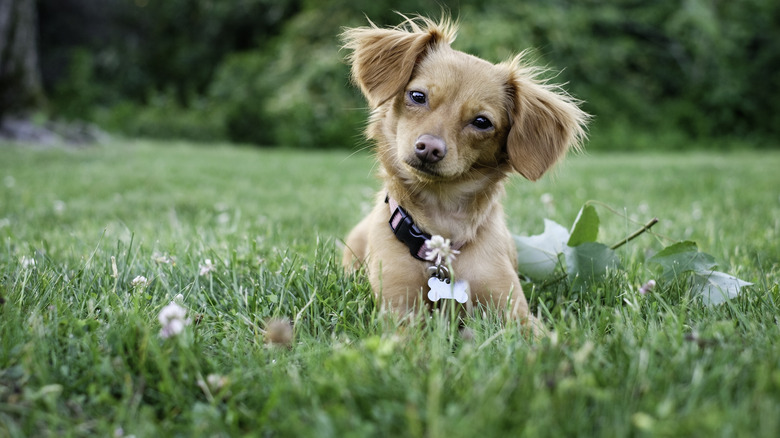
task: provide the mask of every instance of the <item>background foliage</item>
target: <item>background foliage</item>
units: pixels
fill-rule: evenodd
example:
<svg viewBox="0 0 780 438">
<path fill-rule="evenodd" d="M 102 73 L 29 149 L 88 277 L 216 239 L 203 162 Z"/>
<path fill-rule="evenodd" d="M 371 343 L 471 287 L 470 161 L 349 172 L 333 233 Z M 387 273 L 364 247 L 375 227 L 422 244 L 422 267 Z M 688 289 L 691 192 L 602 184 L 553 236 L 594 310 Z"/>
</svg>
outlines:
<svg viewBox="0 0 780 438">
<path fill-rule="evenodd" d="M 88 0 L 41 0 L 39 4 L 43 77 L 54 116 L 92 120 L 111 130 L 133 135 L 231 141 L 311 147 L 354 147 L 365 115 L 364 102 L 348 81 L 348 69 L 339 50 L 338 34 L 344 26 L 365 25 L 367 16 L 379 25 L 394 25 L 400 21 L 394 10 L 438 17 L 443 5 L 435 1 L 239 0 L 226 2 L 210 0 L 106 0 L 96 5 Z M 780 102 L 770 91 L 780 88 L 780 76 L 774 74 L 780 67 L 780 3 L 770 0 L 744 0 L 737 2 L 698 0 L 643 2 L 631 0 L 608 1 L 534 0 L 515 2 L 488 0 L 473 6 L 450 1 L 443 6 L 462 21 L 456 48 L 497 62 L 530 47 L 537 62 L 550 68 L 555 81 L 566 82 L 568 91 L 585 102 L 585 109 L 596 116 L 589 148 L 684 148 L 691 138 L 744 139 L 754 144 L 775 145 L 780 129 Z"/>
</svg>

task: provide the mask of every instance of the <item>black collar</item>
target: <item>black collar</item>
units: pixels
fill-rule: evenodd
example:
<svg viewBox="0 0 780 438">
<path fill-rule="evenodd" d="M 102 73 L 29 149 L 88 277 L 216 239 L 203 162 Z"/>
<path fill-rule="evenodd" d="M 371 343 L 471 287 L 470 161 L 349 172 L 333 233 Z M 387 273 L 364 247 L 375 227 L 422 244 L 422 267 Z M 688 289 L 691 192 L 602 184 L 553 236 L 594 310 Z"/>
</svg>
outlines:
<svg viewBox="0 0 780 438">
<path fill-rule="evenodd" d="M 404 209 L 393 199 L 387 195 L 385 201 L 389 205 L 391 212 L 389 223 L 390 227 L 397 239 L 406 245 L 409 249 L 412 256 L 417 259 L 422 261 L 426 261 L 425 254 L 429 249 L 426 244 L 426 241 L 430 240 L 432 236 L 419 229 L 408 212 Z"/>
</svg>

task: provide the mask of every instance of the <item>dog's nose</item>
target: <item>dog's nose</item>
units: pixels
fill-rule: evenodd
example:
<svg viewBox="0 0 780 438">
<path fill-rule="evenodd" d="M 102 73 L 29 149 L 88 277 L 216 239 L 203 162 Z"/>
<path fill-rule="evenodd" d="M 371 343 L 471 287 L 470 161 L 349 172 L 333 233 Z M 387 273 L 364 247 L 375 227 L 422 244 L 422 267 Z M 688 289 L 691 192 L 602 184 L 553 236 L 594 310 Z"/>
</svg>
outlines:
<svg viewBox="0 0 780 438">
<path fill-rule="evenodd" d="M 444 140 L 437 136 L 428 134 L 424 134 L 417 138 L 415 145 L 415 153 L 418 158 L 425 163 L 435 163 L 443 159 L 446 154 L 447 150 Z"/>
</svg>

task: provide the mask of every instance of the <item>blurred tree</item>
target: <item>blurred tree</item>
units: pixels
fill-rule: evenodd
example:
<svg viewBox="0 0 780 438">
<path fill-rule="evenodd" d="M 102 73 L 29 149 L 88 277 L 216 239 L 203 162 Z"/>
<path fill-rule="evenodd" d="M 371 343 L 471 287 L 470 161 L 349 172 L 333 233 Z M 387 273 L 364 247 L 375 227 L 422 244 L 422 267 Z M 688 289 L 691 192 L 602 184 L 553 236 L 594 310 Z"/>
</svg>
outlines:
<svg viewBox="0 0 780 438">
<path fill-rule="evenodd" d="M 349 72 L 337 37 L 342 27 L 366 25 L 366 16 L 381 27 L 403 21 L 393 10 L 436 17 L 448 10 L 461 19 L 460 36 L 453 46 L 497 63 L 528 47 L 532 50 L 531 62 L 549 67 L 553 82 L 561 83 L 596 116 L 592 129 L 594 139 L 600 128 L 680 133 L 680 147 L 685 147 L 685 137 L 780 137 L 780 100 L 772 93 L 780 84 L 780 1 L 774 0 L 691 0 L 648 2 L 633 0 L 544 0 L 463 2 L 443 0 L 0 0 L 0 8 L 7 16 L 22 5 L 38 9 L 41 71 L 49 110 L 58 117 L 94 120 L 127 134 L 211 140 L 219 138 L 269 145 L 279 144 L 315 147 L 352 145 L 364 117 L 364 101 L 348 82 Z M 0 26 L 0 47 L 10 45 L 10 25 Z M 0 64 L 6 73 L 6 58 Z"/>
<path fill-rule="evenodd" d="M 305 0 L 299 12 L 284 23 L 279 37 L 257 48 L 228 56 L 219 67 L 209 90 L 209 99 L 225 109 L 226 134 L 231 141 L 248 142 L 263 145 L 287 145 L 312 148 L 333 148 L 348 147 L 363 141 L 358 134 L 367 116 L 365 102 L 356 87 L 349 86 L 349 67 L 344 61 L 345 52 L 340 52 L 341 43 L 338 36 L 343 27 L 369 25 L 367 18 L 378 26 L 395 25 L 404 20 L 396 11 L 415 11 L 433 17 L 440 17 L 443 6 L 436 0 L 375 0 L 355 4 L 341 0 Z"/>
<path fill-rule="evenodd" d="M 36 0 L 1 0 L 0 5 L 0 120 L 10 115 L 17 115 L 38 107 L 43 103 L 43 91 L 41 83 L 36 42 L 37 29 L 36 6 Z"/>
<path fill-rule="evenodd" d="M 178 105 L 189 107 L 205 92 L 223 58 L 233 52 L 258 48 L 276 35 L 286 19 L 298 12 L 299 0 L 100 0 L 38 0 L 40 9 L 42 68 L 46 87 L 51 90 L 54 109 L 71 118 L 85 117 L 84 110 L 91 105 L 113 105 L 125 100 L 147 104 L 162 95 L 174 99 Z M 78 100 L 84 104 L 73 105 Z"/>
</svg>

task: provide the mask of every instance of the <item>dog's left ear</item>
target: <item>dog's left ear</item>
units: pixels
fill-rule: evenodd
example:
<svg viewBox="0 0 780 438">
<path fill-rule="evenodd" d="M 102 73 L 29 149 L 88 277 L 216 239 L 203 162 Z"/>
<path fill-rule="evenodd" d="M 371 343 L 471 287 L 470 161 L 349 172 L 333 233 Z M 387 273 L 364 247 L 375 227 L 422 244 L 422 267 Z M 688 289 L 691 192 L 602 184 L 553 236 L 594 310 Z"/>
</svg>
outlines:
<svg viewBox="0 0 780 438">
<path fill-rule="evenodd" d="M 507 150 L 509 161 L 513 168 L 529 180 L 534 181 L 538 179 L 561 158 L 570 147 L 579 148 L 581 142 L 585 137 L 585 126 L 590 116 L 577 107 L 578 102 L 556 86 L 546 84 L 536 79 L 537 74 L 531 69 L 519 67 L 520 56 L 511 63 L 510 83 L 508 87 L 512 104 L 510 114 L 512 125 L 507 140 Z"/>
</svg>

